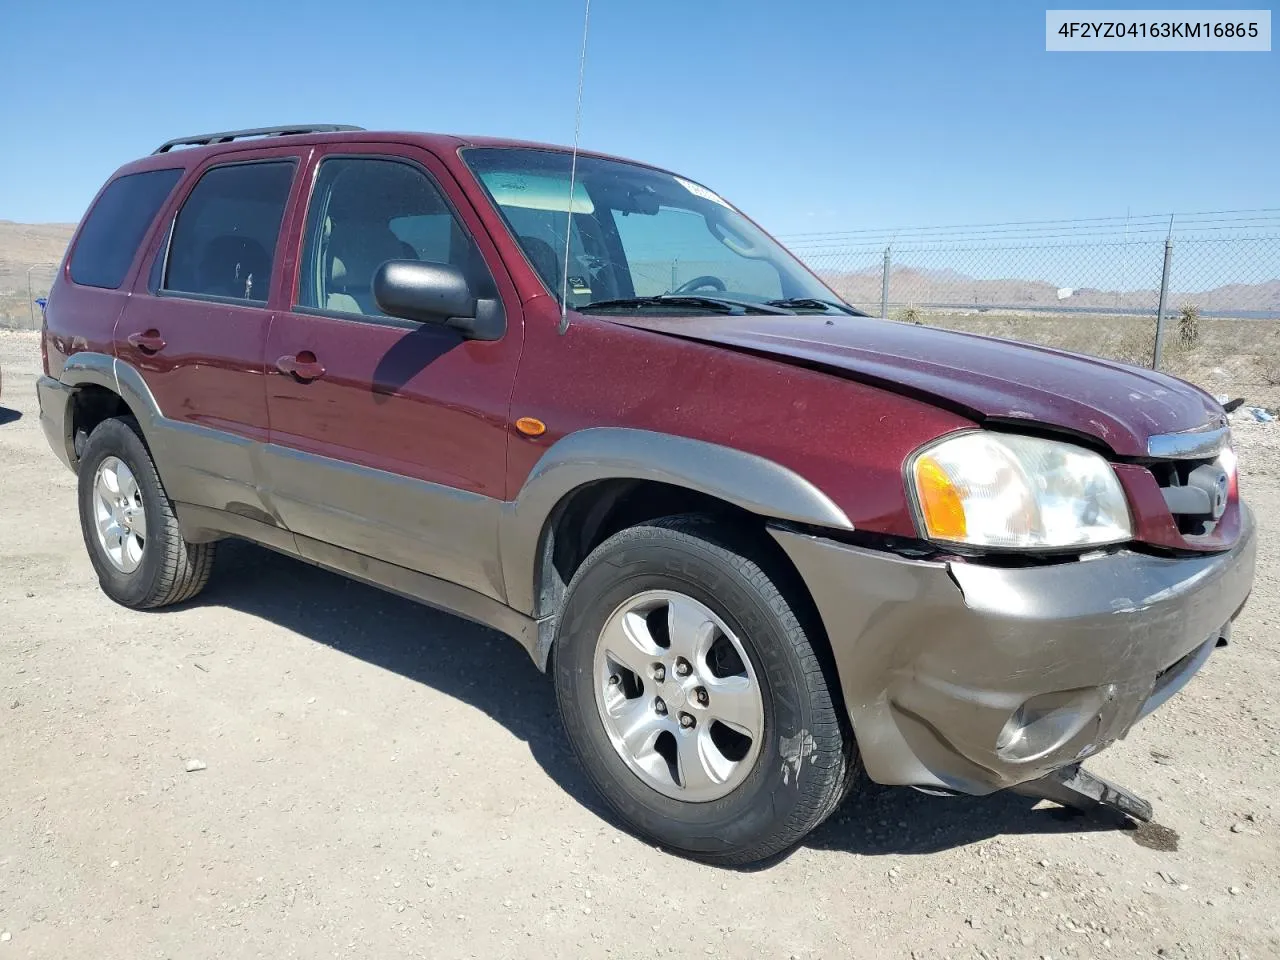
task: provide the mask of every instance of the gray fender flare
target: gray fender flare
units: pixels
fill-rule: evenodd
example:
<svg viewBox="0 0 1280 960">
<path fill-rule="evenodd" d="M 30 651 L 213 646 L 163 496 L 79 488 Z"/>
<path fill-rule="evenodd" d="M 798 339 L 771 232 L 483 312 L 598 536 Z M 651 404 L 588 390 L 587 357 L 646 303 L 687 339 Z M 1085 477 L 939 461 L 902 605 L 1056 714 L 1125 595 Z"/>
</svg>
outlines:
<svg viewBox="0 0 1280 960">
<path fill-rule="evenodd" d="M 133 412 L 145 434 L 153 422 L 160 414 L 156 401 L 139 372 L 132 366 L 106 354 L 94 352 L 80 352 L 72 355 L 67 359 L 59 379 L 62 384 L 72 387 L 95 385 L 109 389 L 121 397 Z"/>
<path fill-rule="evenodd" d="M 42 421 L 48 440 L 61 461 L 75 473 L 77 469 L 77 455 L 75 449 L 73 406 L 77 392 L 88 386 L 102 387 L 121 397 L 134 414 L 146 435 L 158 412 L 154 399 L 138 371 L 106 354 L 84 350 L 68 357 L 58 377 L 42 376 L 37 385 Z M 119 372 L 122 367 L 125 372 L 122 378 Z"/>
<path fill-rule="evenodd" d="M 707 494 L 761 516 L 841 530 L 854 529 L 847 516 L 824 492 L 794 471 L 757 455 L 696 439 L 636 429 L 601 427 L 570 433 L 553 444 L 535 465 L 515 500 L 508 505 L 500 522 L 499 539 L 508 606 L 533 616 L 538 561 L 545 525 L 560 502 L 577 488 L 602 480 L 627 479 L 656 481 Z"/>
<path fill-rule="evenodd" d="M 69 357 L 59 378 L 62 384 L 73 389 L 89 385 L 101 386 L 120 396 L 137 420 L 167 492 L 173 500 L 198 504 L 206 502 L 211 485 L 222 485 L 232 492 L 227 497 L 243 499 L 250 505 L 265 510 L 255 495 L 253 479 L 256 475 L 254 461 L 260 442 L 195 424 L 167 418 L 140 372 L 129 363 L 100 353 L 82 352 Z"/>
</svg>

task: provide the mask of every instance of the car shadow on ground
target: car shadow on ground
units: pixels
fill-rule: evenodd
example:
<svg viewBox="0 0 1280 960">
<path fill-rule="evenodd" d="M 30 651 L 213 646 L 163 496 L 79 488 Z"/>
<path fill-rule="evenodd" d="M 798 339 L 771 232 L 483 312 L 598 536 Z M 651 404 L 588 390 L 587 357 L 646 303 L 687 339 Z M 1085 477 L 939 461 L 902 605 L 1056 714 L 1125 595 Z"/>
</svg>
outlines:
<svg viewBox="0 0 1280 960">
<path fill-rule="evenodd" d="M 15 422 L 21 419 L 23 415 L 20 411 L 0 405 L 0 426 Z"/>
<path fill-rule="evenodd" d="M 481 626 L 247 543 L 231 540 L 222 544 L 214 578 L 195 605 L 220 605 L 271 621 L 341 652 L 447 694 L 481 710 L 527 744 L 532 757 L 568 795 L 605 821 L 625 829 L 594 791 L 572 755 L 562 732 L 552 687 L 515 641 Z M 1104 815 L 1083 815 L 1005 792 L 983 798 L 930 796 L 907 788 L 887 788 L 868 783 L 804 842 L 808 847 L 866 855 L 934 853 L 1002 835 L 1072 833 L 1126 829 L 1129 821 Z"/>
<path fill-rule="evenodd" d="M 1001 836 L 1130 830 L 1133 822 L 1118 813 L 1103 810 L 1089 815 L 1004 791 L 985 797 L 948 797 L 928 795 L 909 788 L 890 788 L 868 783 L 805 842 L 816 849 L 841 850 L 864 855 L 901 854 L 929 854 Z"/>
</svg>

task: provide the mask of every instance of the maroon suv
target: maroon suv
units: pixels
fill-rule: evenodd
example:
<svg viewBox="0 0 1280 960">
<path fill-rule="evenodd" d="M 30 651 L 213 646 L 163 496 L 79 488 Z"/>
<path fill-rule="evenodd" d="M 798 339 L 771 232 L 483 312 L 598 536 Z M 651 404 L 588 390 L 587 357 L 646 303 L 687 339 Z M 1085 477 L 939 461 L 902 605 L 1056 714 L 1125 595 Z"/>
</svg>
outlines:
<svg viewBox="0 0 1280 960">
<path fill-rule="evenodd" d="M 1226 636 L 1254 578 L 1254 522 L 1239 498 L 1229 429 L 1219 404 L 1196 387 L 1154 372 L 1036 347 L 864 317 L 711 189 L 655 167 L 560 148 L 497 140 L 317 127 L 228 132 L 173 141 L 115 173 L 92 204 L 67 254 L 47 305 L 39 395 L 43 425 L 55 453 L 78 474 L 83 538 L 105 593 L 127 607 L 156 607 L 193 598 L 209 579 L 218 539 L 242 537 L 508 632 L 553 676 L 566 731 L 589 776 L 628 825 L 674 849 L 720 863 L 748 863 L 787 848 L 825 818 L 860 779 L 970 795 L 1011 787 L 1081 806 L 1102 802 L 1148 818 L 1150 806 L 1078 767 L 1180 688 Z"/>
</svg>

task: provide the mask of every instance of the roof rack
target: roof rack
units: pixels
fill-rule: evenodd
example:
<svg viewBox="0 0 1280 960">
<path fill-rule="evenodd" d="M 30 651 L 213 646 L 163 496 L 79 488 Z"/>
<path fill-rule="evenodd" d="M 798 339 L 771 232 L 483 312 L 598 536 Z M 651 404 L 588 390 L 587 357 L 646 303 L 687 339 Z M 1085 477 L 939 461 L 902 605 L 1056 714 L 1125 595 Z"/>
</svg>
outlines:
<svg viewBox="0 0 1280 960">
<path fill-rule="evenodd" d="M 187 146 L 201 146 L 249 138 L 350 131 L 361 131 L 365 128 L 353 125 L 333 124 L 304 124 L 297 125 L 255 128 L 211 133 L 173 139 L 164 143 L 153 152 L 157 154 L 167 153 L 176 147 Z"/>
</svg>

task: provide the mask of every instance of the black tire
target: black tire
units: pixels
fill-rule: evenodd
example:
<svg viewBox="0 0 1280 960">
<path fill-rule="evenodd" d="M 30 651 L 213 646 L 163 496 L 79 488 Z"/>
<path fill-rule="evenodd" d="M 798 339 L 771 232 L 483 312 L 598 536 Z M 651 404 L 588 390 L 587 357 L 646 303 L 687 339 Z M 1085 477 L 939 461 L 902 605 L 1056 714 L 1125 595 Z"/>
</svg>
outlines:
<svg viewBox="0 0 1280 960">
<path fill-rule="evenodd" d="M 704 516 L 680 516 L 656 520 L 615 534 L 594 550 L 572 578 L 555 640 L 553 668 L 559 706 L 567 735 L 590 780 L 622 819 L 639 833 L 687 856 L 722 865 L 743 865 L 766 859 L 792 847 L 838 807 L 860 775 L 855 745 L 823 656 L 821 628 L 813 624 L 804 598 L 798 596 L 787 570 L 765 549 L 737 537 Z M 627 599 L 647 590 L 672 590 L 704 603 L 737 634 L 752 662 L 764 702 L 764 739 L 753 768 L 737 788 L 720 799 L 698 803 L 674 799 L 648 785 L 629 768 L 612 745 L 595 703 L 594 659 L 597 639 L 609 616 Z"/>
<path fill-rule="evenodd" d="M 182 538 L 176 518 L 136 421 L 131 417 L 104 420 L 93 430 L 86 441 L 78 468 L 79 512 L 83 539 L 103 592 L 115 602 L 136 609 L 155 608 L 187 601 L 204 589 L 211 574 L 217 543 L 190 544 Z M 94 484 L 98 468 L 108 456 L 122 460 L 135 477 L 146 515 L 147 531 L 139 564 L 132 572 L 123 572 L 111 562 L 99 541 L 94 516 Z"/>
</svg>

